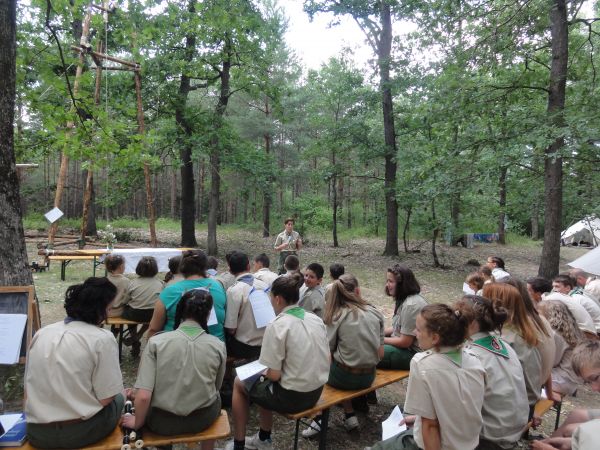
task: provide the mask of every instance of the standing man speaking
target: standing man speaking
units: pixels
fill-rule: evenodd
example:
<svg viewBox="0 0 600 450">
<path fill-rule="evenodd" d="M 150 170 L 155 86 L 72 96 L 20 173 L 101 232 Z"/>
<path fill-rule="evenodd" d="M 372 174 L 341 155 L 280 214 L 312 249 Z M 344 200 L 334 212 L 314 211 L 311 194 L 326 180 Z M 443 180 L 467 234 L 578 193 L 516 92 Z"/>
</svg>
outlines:
<svg viewBox="0 0 600 450">
<path fill-rule="evenodd" d="M 299 233 L 293 230 L 294 224 L 294 218 L 287 218 L 284 223 L 286 229 L 277 236 L 274 248 L 279 253 L 278 268 L 279 275 L 285 272 L 284 267 L 285 258 L 290 255 L 297 255 L 297 251 L 301 249 L 302 245 L 302 241 Z"/>
</svg>

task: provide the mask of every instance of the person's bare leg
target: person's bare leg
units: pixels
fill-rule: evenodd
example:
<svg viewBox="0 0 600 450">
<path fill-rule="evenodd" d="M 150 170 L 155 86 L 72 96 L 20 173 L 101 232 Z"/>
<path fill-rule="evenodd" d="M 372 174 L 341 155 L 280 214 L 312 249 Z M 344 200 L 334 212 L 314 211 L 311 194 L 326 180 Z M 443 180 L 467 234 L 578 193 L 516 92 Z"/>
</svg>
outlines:
<svg viewBox="0 0 600 450">
<path fill-rule="evenodd" d="M 273 414 L 271 410 L 268 410 L 262 407 L 259 407 L 259 423 L 260 429 L 261 429 L 265 431 L 270 431 L 272 430 L 273 418 Z"/>
<path fill-rule="evenodd" d="M 214 450 L 215 440 L 206 440 L 208 441 L 203 441 L 201 444 L 201 450 Z"/>
<path fill-rule="evenodd" d="M 248 394 L 242 382 L 236 376 L 234 383 L 232 406 L 232 411 L 234 427 L 234 440 L 245 440 L 246 426 L 248 421 L 249 409 L 249 401 Z"/>
<path fill-rule="evenodd" d="M 572 411 L 564 422 L 552 435 L 554 437 L 570 437 L 575 429 L 578 425 L 591 419 L 589 412 L 585 409 L 577 409 Z"/>
</svg>

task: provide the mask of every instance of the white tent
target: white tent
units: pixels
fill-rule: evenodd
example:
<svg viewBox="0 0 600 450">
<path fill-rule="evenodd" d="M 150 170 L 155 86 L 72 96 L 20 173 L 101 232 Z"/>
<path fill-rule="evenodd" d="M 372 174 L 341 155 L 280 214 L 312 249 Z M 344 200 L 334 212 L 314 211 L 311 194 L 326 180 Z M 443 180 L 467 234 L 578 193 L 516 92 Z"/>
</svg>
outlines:
<svg viewBox="0 0 600 450">
<path fill-rule="evenodd" d="M 600 276 L 600 246 L 599 246 L 592 250 L 591 250 L 584 255 L 569 263 L 568 264 L 570 267 L 577 268 L 584 270 L 584 271 L 594 275 Z"/>
<path fill-rule="evenodd" d="M 581 243 L 586 243 L 595 246 L 600 245 L 600 219 L 593 216 L 589 216 L 584 218 L 576 223 L 572 225 L 561 233 L 561 243 L 564 245 L 577 245 Z"/>
</svg>

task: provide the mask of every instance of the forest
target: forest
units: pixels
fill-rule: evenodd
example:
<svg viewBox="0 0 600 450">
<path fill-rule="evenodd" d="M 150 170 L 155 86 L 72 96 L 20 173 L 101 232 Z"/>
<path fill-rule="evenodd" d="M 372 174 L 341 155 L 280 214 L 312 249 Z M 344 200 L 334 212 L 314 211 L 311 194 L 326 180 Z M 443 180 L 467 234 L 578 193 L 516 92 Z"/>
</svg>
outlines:
<svg viewBox="0 0 600 450">
<path fill-rule="evenodd" d="M 283 217 L 294 216 L 300 229 L 330 231 L 332 244 L 337 247 L 341 231 L 386 236 L 384 255 L 411 250 L 411 237 L 431 240 L 435 259 L 435 241 L 464 233 L 498 233 L 501 244 L 509 232 L 544 240 L 540 274 L 553 277 L 558 271 L 560 230 L 586 215 L 599 213 L 600 101 L 597 80 L 599 34 L 597 2 L 556 0 L 408 0 L 304 0 L 304 13 L 311 17 L 328 13 L 334 30 L 340 17 L 350 17 L 357 23 L 372 54 L 368 67 L 357 64 L 351 50 L 342 51 L 317 69 L 306 69 L 283 38 L 290 19 L 276 0 L 117 0 L 27 0 L 17 4 L 15 124 L 14 146 L 17 163 L 39 165 L 22 174 L 21 197 L 25 215 L 39 215 L 58 205 L 69 218 L 82 218 L 83 234 L 95 234 L 97 220 L 108 222 L 120 217 L 181 220 L 181 246 L 196 246 L 196 224 L 208 224 L 207 253 L 218 254 L 216 235 L 220 224 L 260 224 L 265 237 L 281 230 Z M 398 31 L 402 23 L 414 24 L 412 33 Z"/>
</svg>

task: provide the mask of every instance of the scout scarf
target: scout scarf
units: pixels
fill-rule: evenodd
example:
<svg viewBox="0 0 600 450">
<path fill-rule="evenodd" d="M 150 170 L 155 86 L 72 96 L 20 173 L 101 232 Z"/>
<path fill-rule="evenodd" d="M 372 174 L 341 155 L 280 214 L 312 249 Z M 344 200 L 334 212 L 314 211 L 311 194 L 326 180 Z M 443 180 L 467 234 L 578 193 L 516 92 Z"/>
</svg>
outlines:
<svg viewBox="0 0 600 450">
<path fill-rule="evenodd" d="M 509 355 L 506 346 L 502 340 L 492 335 L 489 335 L 476 340 L 472 344 L 479 347 L 483 348 L 497 355 L 509 358 Z"/>
<path fill-rule="evenodd" d="M 462 367 L 462 347 L 458 347 L 445 352 L 440 353 L 450 359 L 453 363 L 460 367 L 461 365 Z"/>
<path fill-rule="evenodd" d="M 305 311 L 303 308 L 299 307 L 296 306 L 285 311 L 285 313 L 291 315 L 300 319 L 301 320 L 303 320 L 305 316 Z"/>
</svg>

